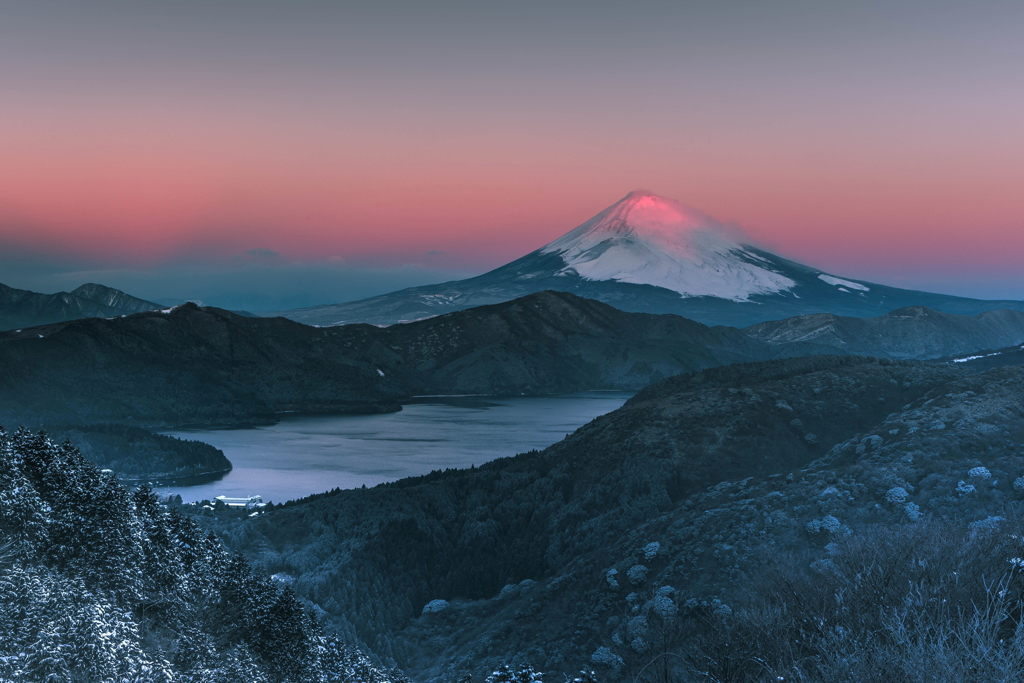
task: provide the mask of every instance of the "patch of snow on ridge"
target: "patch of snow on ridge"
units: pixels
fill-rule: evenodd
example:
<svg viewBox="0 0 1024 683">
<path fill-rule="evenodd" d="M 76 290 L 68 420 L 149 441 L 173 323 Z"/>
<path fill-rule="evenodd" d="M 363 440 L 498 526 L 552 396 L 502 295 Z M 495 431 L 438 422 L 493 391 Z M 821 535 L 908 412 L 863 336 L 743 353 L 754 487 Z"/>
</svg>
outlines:
<svg viewBox="0 0 1024 683">
<path fill-rule="evenodd" d="M 540 252 L 560 254 L 566 265 L 560 273 L 574 272 L 585 279 L 651 285 L 675 291 L 685 297 L 710 296 L 736 301 L 748 301 L 753 294 L 770 294 L 788 290 L 797 285 L 793 280 L 771 269 L 768 261 L 727 236 L 718 220 L 671 200 L 640 191 L 634 192 L 560 238 L 541 248 Z"/>
<path fill-rule="evenodd" d="M 960 363 L 967 362 L 973 360 L 990 357 L 992 356 L 1001 355 L 1001 352 L 996 352 L 987 354 L 979 355 L 975 355 L 954 359 L 951 361 L 954 363 Z"/>
<path fill-rule="evenodd" d="M 863 291 L 870 291 L 870 288 L 864 285 L 825 274 L 819 274 L 818 278 L 828 284 L 836 286 L 841 288 L 845 287 L 856 290 Z"/>
</svg>

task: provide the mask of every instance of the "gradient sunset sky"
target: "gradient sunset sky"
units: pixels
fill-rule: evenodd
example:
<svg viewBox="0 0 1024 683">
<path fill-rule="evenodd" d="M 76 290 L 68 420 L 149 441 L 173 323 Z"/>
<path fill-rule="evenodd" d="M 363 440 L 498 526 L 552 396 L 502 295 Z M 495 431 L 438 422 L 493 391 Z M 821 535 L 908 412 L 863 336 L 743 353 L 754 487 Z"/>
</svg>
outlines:
<svg viewBox="0 0 1024 683">
<path fill-rule="evenodd" d="M 1024 2 L 372 2 L 178 0 L 174 2 L 33 2 L 0 2 L 0 283 L 49 293 L 95 280 L 149 299 L 197 298 L 219 306 L 267 310 L 345 301 L 403 287 L 477 274 L 538 248 L 639 187 L 676 199 L 742 228 L 756 243 L 789 258 L 842 275 L 898 286 L 979 297 L 1024 298 Z"/>
</svg>

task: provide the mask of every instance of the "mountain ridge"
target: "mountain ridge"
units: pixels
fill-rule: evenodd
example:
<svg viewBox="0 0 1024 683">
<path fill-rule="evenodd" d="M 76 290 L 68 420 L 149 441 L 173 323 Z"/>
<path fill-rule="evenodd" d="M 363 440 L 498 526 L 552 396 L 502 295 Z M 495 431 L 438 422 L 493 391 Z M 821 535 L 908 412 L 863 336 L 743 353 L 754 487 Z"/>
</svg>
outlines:
<svg viewBox="0 0 1024 683">
<path fill-rule="evenodd" d="M 94 283 L 86 283 L 70 292 L 60 292 L 53 294 L 43 294 L 27 290 L 17 289 L 0 284 L 0 331 L 17 329 L 86 318 L 98 318 L 125 315 L 163 308 L 158 304 L 134 297 L 119 290 Z"/>
<path fill-rule="evenodd" d="M 892 358 L 933 358 L 974 353 L 1024 340 L 1024 314 L 1010 311 L 986 313 L 974 318 L 918 309 L 872 320 L 816 316 L 743 330 L 722 326 L 711 327 L 671 314 L 632 313 L 564 292 L 539 292 L 516 300 L 450 313 L 416 322 L 384 327 L 362 324 L 317 329 L 282 318 L 251 318 L 192 304 L 109 319 L 87 319 L 0 333 L 0 415 L 9 422 L 75 424 L 110 421 L 162 426 L 270 423 L 282 412 L 374 412 L 399 410 L 401 401 L 415 395 L 460 394 L 549 394 L 601 389 L 637 390 L 670 376 L 731 363 L 823 354 L 868 355 Z M 827 335 L 805 333 L 806 328 L 830 331 Z"/>
<path fill-rule="evenodd" d="M 856 355 L 870 355 L 898 359 L 937 359 L 985 349 L 1003 348 L 1024 342 L 1024 312 L 1009 310 L 986 311 L 971 317 L 939 311 L 922 306 L 912 306 L 897 309 L 878 317 L 860 318 L 821 313 L 758 324 L 744 329 L 745 334 L 770 344 L 808 343 Z"/>
<path fill-rule="evenodd" d="M 921 305 L 945 312 L 974 315 L 987 310 L 1008 309 L 1024 311 L 1023 301 L 988 301 L 897 288 L 835 275 L 779 256 L 729 236 L 727 227 L 714 219 L 671 200 L 636 191 L 563 236 L 503 266 L 468 279 L 410 288 L 357 301 L 262 314 L 269 316 L 282 316 L 305 324 L 327 326 L 355 323 L 388 324 L 411 321 L 477 306 L 503 302 L 543 290 L 563 291 L 598 300 L 629 312 L 672 313 L 706 324 L 740 327 L 814 313 L 828 313 L 856 317 L 873 317 L 904 306 Z M 632 219 L 637 211 L 643 220 Z"/>
</svg>

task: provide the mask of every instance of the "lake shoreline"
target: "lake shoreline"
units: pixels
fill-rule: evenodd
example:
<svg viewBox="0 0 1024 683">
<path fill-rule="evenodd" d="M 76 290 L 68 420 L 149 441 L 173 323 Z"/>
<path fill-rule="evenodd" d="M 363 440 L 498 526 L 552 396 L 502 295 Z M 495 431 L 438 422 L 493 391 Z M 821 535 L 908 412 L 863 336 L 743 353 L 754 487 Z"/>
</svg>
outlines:
<svg viewBox="0 0 1024 683">
<path fill-rule="evenodd" d="M 162 492 L 181 495 L 187 503 L 222 496 L 261 495 L 265 502 L 281 503 L 338 488 L 371 487 L 439 469 L 465 468 L 551 445 L 596 417 L 616 409 L 632 396 L 633 392 L 597 391 L 570 394 L 511 396 L 453 396 L 412 398 L 401 412 L 366 415 L 281 414 L 277 423 L 244 428 L 233 424 L 223 429 L 197 428 L 160 431 L 166 435 L 208 443 L 221 450 L 234 466 L 230 472 L 194 483 L 177 482 L 160 487 Z"/>
</svg>

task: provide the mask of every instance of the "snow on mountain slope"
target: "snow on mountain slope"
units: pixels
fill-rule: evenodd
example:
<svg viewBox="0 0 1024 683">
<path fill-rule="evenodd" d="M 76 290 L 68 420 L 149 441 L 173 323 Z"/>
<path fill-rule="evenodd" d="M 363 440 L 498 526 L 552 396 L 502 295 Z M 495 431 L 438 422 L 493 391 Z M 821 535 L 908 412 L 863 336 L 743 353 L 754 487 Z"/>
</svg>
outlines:
<svg viewBox="0 0 1024 683">
<path fill-rule="evenodd" d="M 771 269 L 769 262 L 728 237 L 715 219 L 672 200 L 641 191 L 635 191 L 562 237 L 541 248 L 540 253 L 560 255 L 565 263 L 562 273 L 574 273 L 588 280 L 612 280 L 620 282 L 651 285 L 674 291 L 685 297 L 711 296 L 734 301 L 748 301 L 753 294 L 771 294 L 790 290 L 797 284 L 791 279 Z"/>
<path fill-rule="evenodd" d="M 983 301 L 902 289 L 839 277 L 741 242 L 718 220 L 672 200 L 637 190 L 556 240 L 498 268 L 467 279 L 410 288 L 357 301 L 261 314 L 267 316 L 280 315 L 305 324 L 333 326 L 361 322 L 384 325 L 422 319 L 478 306 L 496 304 L 546 290 L 565 292 L 600 301 L 629 312 L 674 313 L 706 324 L 745 327 L 762 322 L 818 313 L 872 318 L 906 306 L 925 306 L 950 313 L 969 315 L 1000 309 L 1024 310 L 1024 301 Z"/>
</svg>

